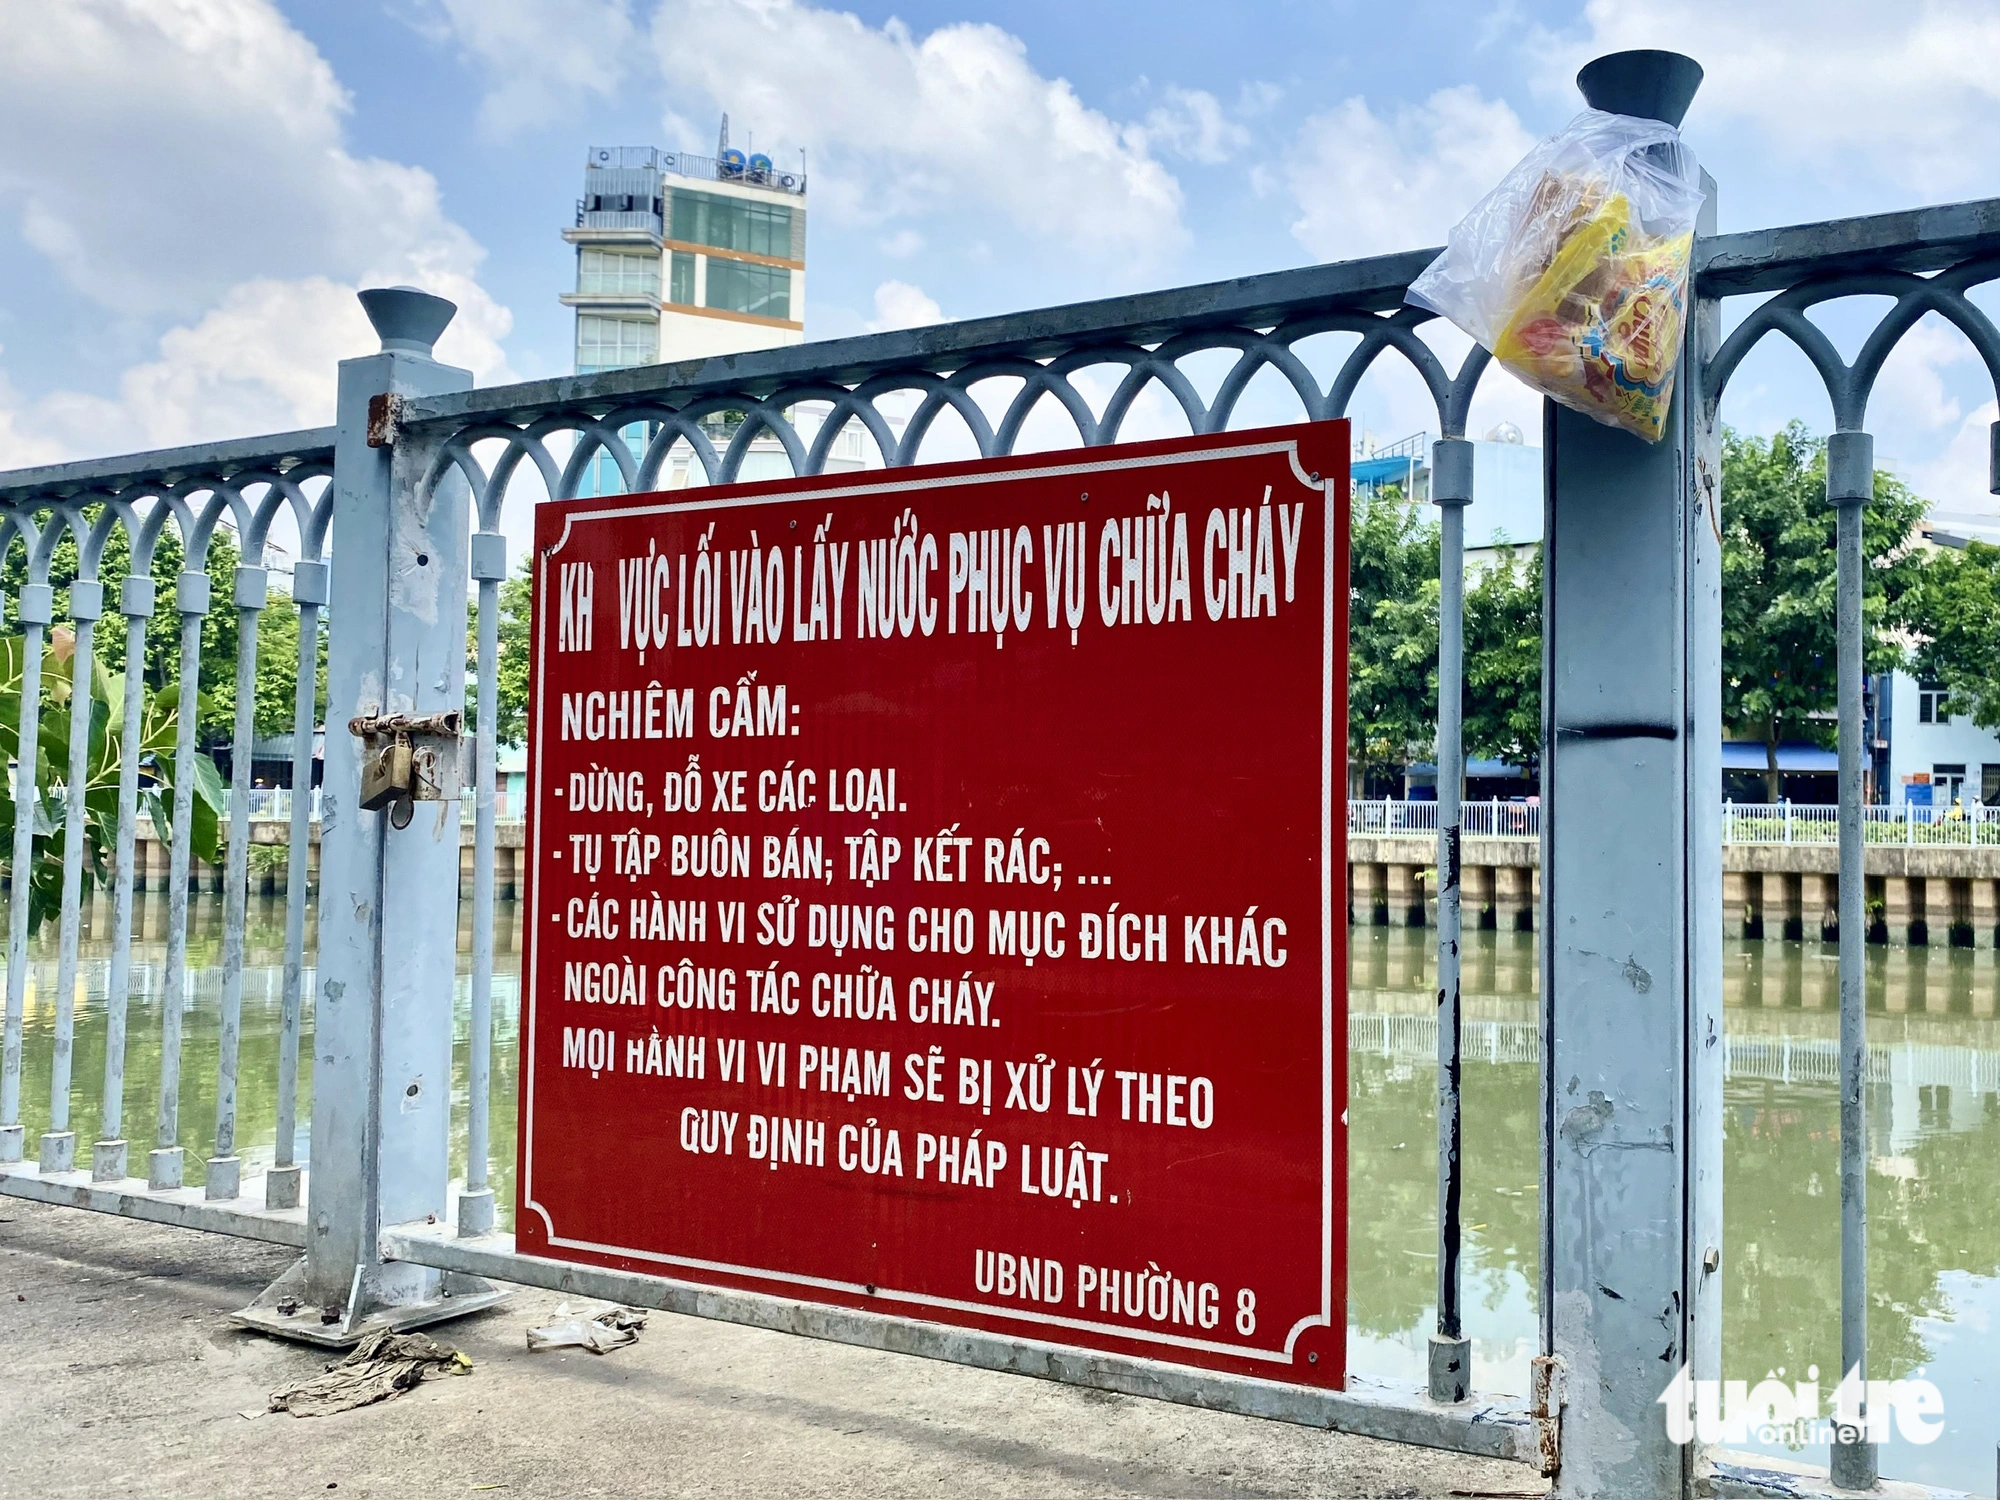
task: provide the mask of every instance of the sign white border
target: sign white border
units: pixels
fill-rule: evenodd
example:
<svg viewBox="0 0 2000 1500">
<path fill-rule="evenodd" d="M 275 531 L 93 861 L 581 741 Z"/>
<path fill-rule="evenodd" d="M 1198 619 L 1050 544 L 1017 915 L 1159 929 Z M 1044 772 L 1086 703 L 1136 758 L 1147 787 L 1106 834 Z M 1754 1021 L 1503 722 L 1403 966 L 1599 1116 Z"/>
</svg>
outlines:
<svg viewBox="0 0 2000 1500">
<path fill-rule="evenodd" d="M 570 511 L 558 542 L 537 558 L 536 700 L 530 747 L 527 907 L 524 917 L 539 949 L 543 736 L 547 694 L 540 666 L 548 660 L 549 565 L 580 523 L 925 491 L 1241 458 L 1284 453 L 1302 486 L 1322 493 L 1324 575 L 1321 726 L 1322 1140 L 1320 1194 L 1322 1206 L 1321 1309 L 1293 1324 L 1282 1351 L 1266 1350 L 1017 1308 L 560 1237 L 548 1209 L 533 1197 L 536 965 L 525 963 L 521 979 L 522 1095 L 518 1192 L 523 1204 L 542 1219 L 548 1246 L 845 1295 L 871 1302 L 899 1303 L 1264 1362 L 1292 1365 L 1297 1338 L 1310 1327 L 1333 1327 L 1334 1212 L 1332 1199 L 1336 1102 L 1332 1096 L 1335 1036 L 1334 909 L 1334 695 L 1337 517 L 1329 482 L 1308 473 L 1300 464 L 1296 437 L 1270 441 L 1162 454 L 1144 454 L 952 475 L 890 470 L 869 481 L 741 496 L 673 500 Z"/>
</svg>

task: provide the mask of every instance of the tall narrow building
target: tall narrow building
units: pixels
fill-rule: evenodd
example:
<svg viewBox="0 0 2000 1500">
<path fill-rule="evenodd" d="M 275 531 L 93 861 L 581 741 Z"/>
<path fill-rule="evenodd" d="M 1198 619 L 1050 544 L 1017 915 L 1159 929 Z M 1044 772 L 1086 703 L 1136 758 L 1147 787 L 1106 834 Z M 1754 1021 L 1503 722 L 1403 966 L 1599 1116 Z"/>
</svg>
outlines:
<svg viewBox="0 0 2000 1500">
<path fill-rule="evenodd" d="M 725 146 L 713 157 L 635 147 L 591 147 L 575 225 L 562 233 L 577 251 L 575 290 L 561 299 L 576 310 L 576 367 L 579 373 L 753 350 L 803 342 L 806 226 L 805 175 L 777 170 L 770 157 Z"/>
<path fill-rule="evenodd" d="M 716 156 L 641 147 L 591 147 L 573 225 L 562 235 L 576 250 L 575 288 L 560 299 L 575 310 L 575 368 L 578 374 L 757 350 L 804 341 L 806 213 L 804 171 L 781 171 L 769 156 L 730 148 L 725 116 Z M 583 493 L 610 493 L 624 488 L 614 462 L 601 453 L 592 465 Z M 688 482 L 684 455 L 658 481 L 669 488 Z M 761 438 L 743 477 L 771 466 Z M 642 452 L 647 433 L 636 426 L 624 434 L 636 453 Z M 718 421 L 714 440 L 726 438 L 725 424 Z"/>
</svg>

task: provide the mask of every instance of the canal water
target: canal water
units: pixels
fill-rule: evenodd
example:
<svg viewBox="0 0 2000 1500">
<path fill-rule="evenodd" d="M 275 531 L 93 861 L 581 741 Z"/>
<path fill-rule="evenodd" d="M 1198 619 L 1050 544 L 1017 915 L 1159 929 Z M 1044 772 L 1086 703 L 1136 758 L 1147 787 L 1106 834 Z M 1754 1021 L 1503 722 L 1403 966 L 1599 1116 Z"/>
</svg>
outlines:
<svg viewBox="0 0 2000 1500">
<path fill-rule="evenodd" d="M 1930 1378 L 1945 1393 L 1945 1433 L 1929 1446 L 1894 1440 L 1882 1452 L 1885 1474 L 1989 1493 L 2000 1427 L 2000 1364 L 1991 1335 L 2000 1322 L 2000 975 L 1990 951 L 1870 950 L 1870 1146 L 1871 1376 Z M 1730 1379 L 1838 1380 L 1837 964 L 1822 944 L 1730 942 L 1726 956 L 1724 1371 Z M 1349 1345 L 1352 1371 L 1421 1381 L 1435 1295 L 1434 933 L 1362 927 L 1351 931 Z M 1475 931 L 1465 936 L 1466 1314 L 1478 1389 L 1523 1394 L 1538 1341 L 1537 959 L 1534 935 Z M 239 1141 L 249 1175 L 272 1160 L 283 952 L 283 903 L 266 898 L 251 902 L 244 989 Z M 221 901 L 192 902 L 180 1125 L 189 1181 L 199 1182 L 212 1138 L 220 987 Z M 156 1124 L 165 899 L 142 897 L 124 1098 L 133 1169 L 141 1172 Z M 515 1130 L 518 963 L 504 906 L 497 959 L 492 1117 L 496 1190 L 503 1222 L 510 1217 Z M 84 1158 L 99 1128 L 108 925 L 101 905 L 85 950 L 77 1031 L 75 1128 Z M 24 1111 L 30 1153 L 46 1123 L 55 957 L 53 923 L 38 938 L 27 1006 Z M 463 1174 L 469 929 L 462 931 L 454 1090 L 453 1173 Z M 300 1160 L 310 1155 L 310 978 L 300 1073 Z M 1823 1464 L 1824 1450 L 1765 1450 Z"/>
</svg>

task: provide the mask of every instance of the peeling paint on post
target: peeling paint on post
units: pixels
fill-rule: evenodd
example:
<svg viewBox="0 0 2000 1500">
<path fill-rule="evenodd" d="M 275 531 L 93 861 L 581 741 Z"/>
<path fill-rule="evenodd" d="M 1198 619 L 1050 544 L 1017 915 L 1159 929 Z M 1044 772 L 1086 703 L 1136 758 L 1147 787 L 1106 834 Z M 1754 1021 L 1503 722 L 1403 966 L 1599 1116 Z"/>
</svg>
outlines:
<svg viewBox="0 0 2000 1500">
<path fill-rule="evenodd" d="M 356 1333 L 360 1322 L 378 1314 L 405 1326 L 485 1305 L 479 1297 L 455 1298 L 438 1310 L 439 1273 L 380 1261 L 375 1244 L 381 1224 L 446 1215 L 449 1093 L 412 1080 L 450 1077 L 458 870 L 457 804 L 439 803 L 450 836 L 440 842 L 428 825 L 394 832 L 380 813 L 341 814 L 359 801 L 359 742 L 337 728 L 326 737 L 315 1059 L 307 1257 L 283 1284 L 309 1307 L 337 1310 L 331 1333 L 315 1318 L 288 1319 L 269 1311 L 275 1288 L 238 1321 L 320 1341 Z M 421 515 L 410 500 L 429 450 L 420 443 L 394 447 L 393 413 L 402 397 L 464 390 L 472 377 L 430 358 L 431 345 L 454 311 L 444 300 L 401 289 L 361 294 L 383 342 L 381 353 L 341 363 L 334 503 L 337 519 L 328 608 L 341 625 L 330 641 L 327 724 L 341 727 L 358 714 L 448 712 L 462 707 L 469 508 L 463 481 L 453 480 Z M 413 570 L 428 575 L 416 610 L 399 579 Z"/>
<path fill-rule="evenodd" d="M 1656 446 L 1551 404 L 1546 419 L 1544 778 L 1544 1194 L 1543 1315 L 1545 1348 L 1568 1372 L 1555 1494 L 1568 1497 L 1691 1496 L 1699 1456 L 1670 1442 L 1656 1397 L 1687 1361 L 1702 1375 L 1719 1352 L 1718 1277 L 1704 1269 L 1704 1247 L 1720 1242 L 1720 1049 L 1704 1045 L 1720 1003 L 1719 546 L 1697 475 L 1701 456 L 1713 463 L 1713 431 L 1695 373 L 1715 319 L 1695 306 L 1673 423 Z M 1679 119 L 1701 75 L 1689 60 L 1657 52 L 1600 58 L 1579 79 L 1593 107 Z M 1701 227 L 1713 227 L 1712 192 Z"/>
</svg>

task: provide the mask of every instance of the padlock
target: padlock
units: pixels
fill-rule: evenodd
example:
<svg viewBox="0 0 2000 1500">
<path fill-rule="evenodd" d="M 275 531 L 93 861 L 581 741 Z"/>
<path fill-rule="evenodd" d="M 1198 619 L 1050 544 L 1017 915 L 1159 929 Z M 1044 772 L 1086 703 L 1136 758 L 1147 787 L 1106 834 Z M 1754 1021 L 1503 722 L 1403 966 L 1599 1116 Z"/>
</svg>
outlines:
<svg viewBox="0 0 2000 1500">
<path fill-rule="evenodd" d="M 381 810 L 412 796 L 414 753 L 409 735 L 400 729 L 371 736 L 363 759 L 361 781 L 361 808 L 371 811 Z"/>
</svg>

